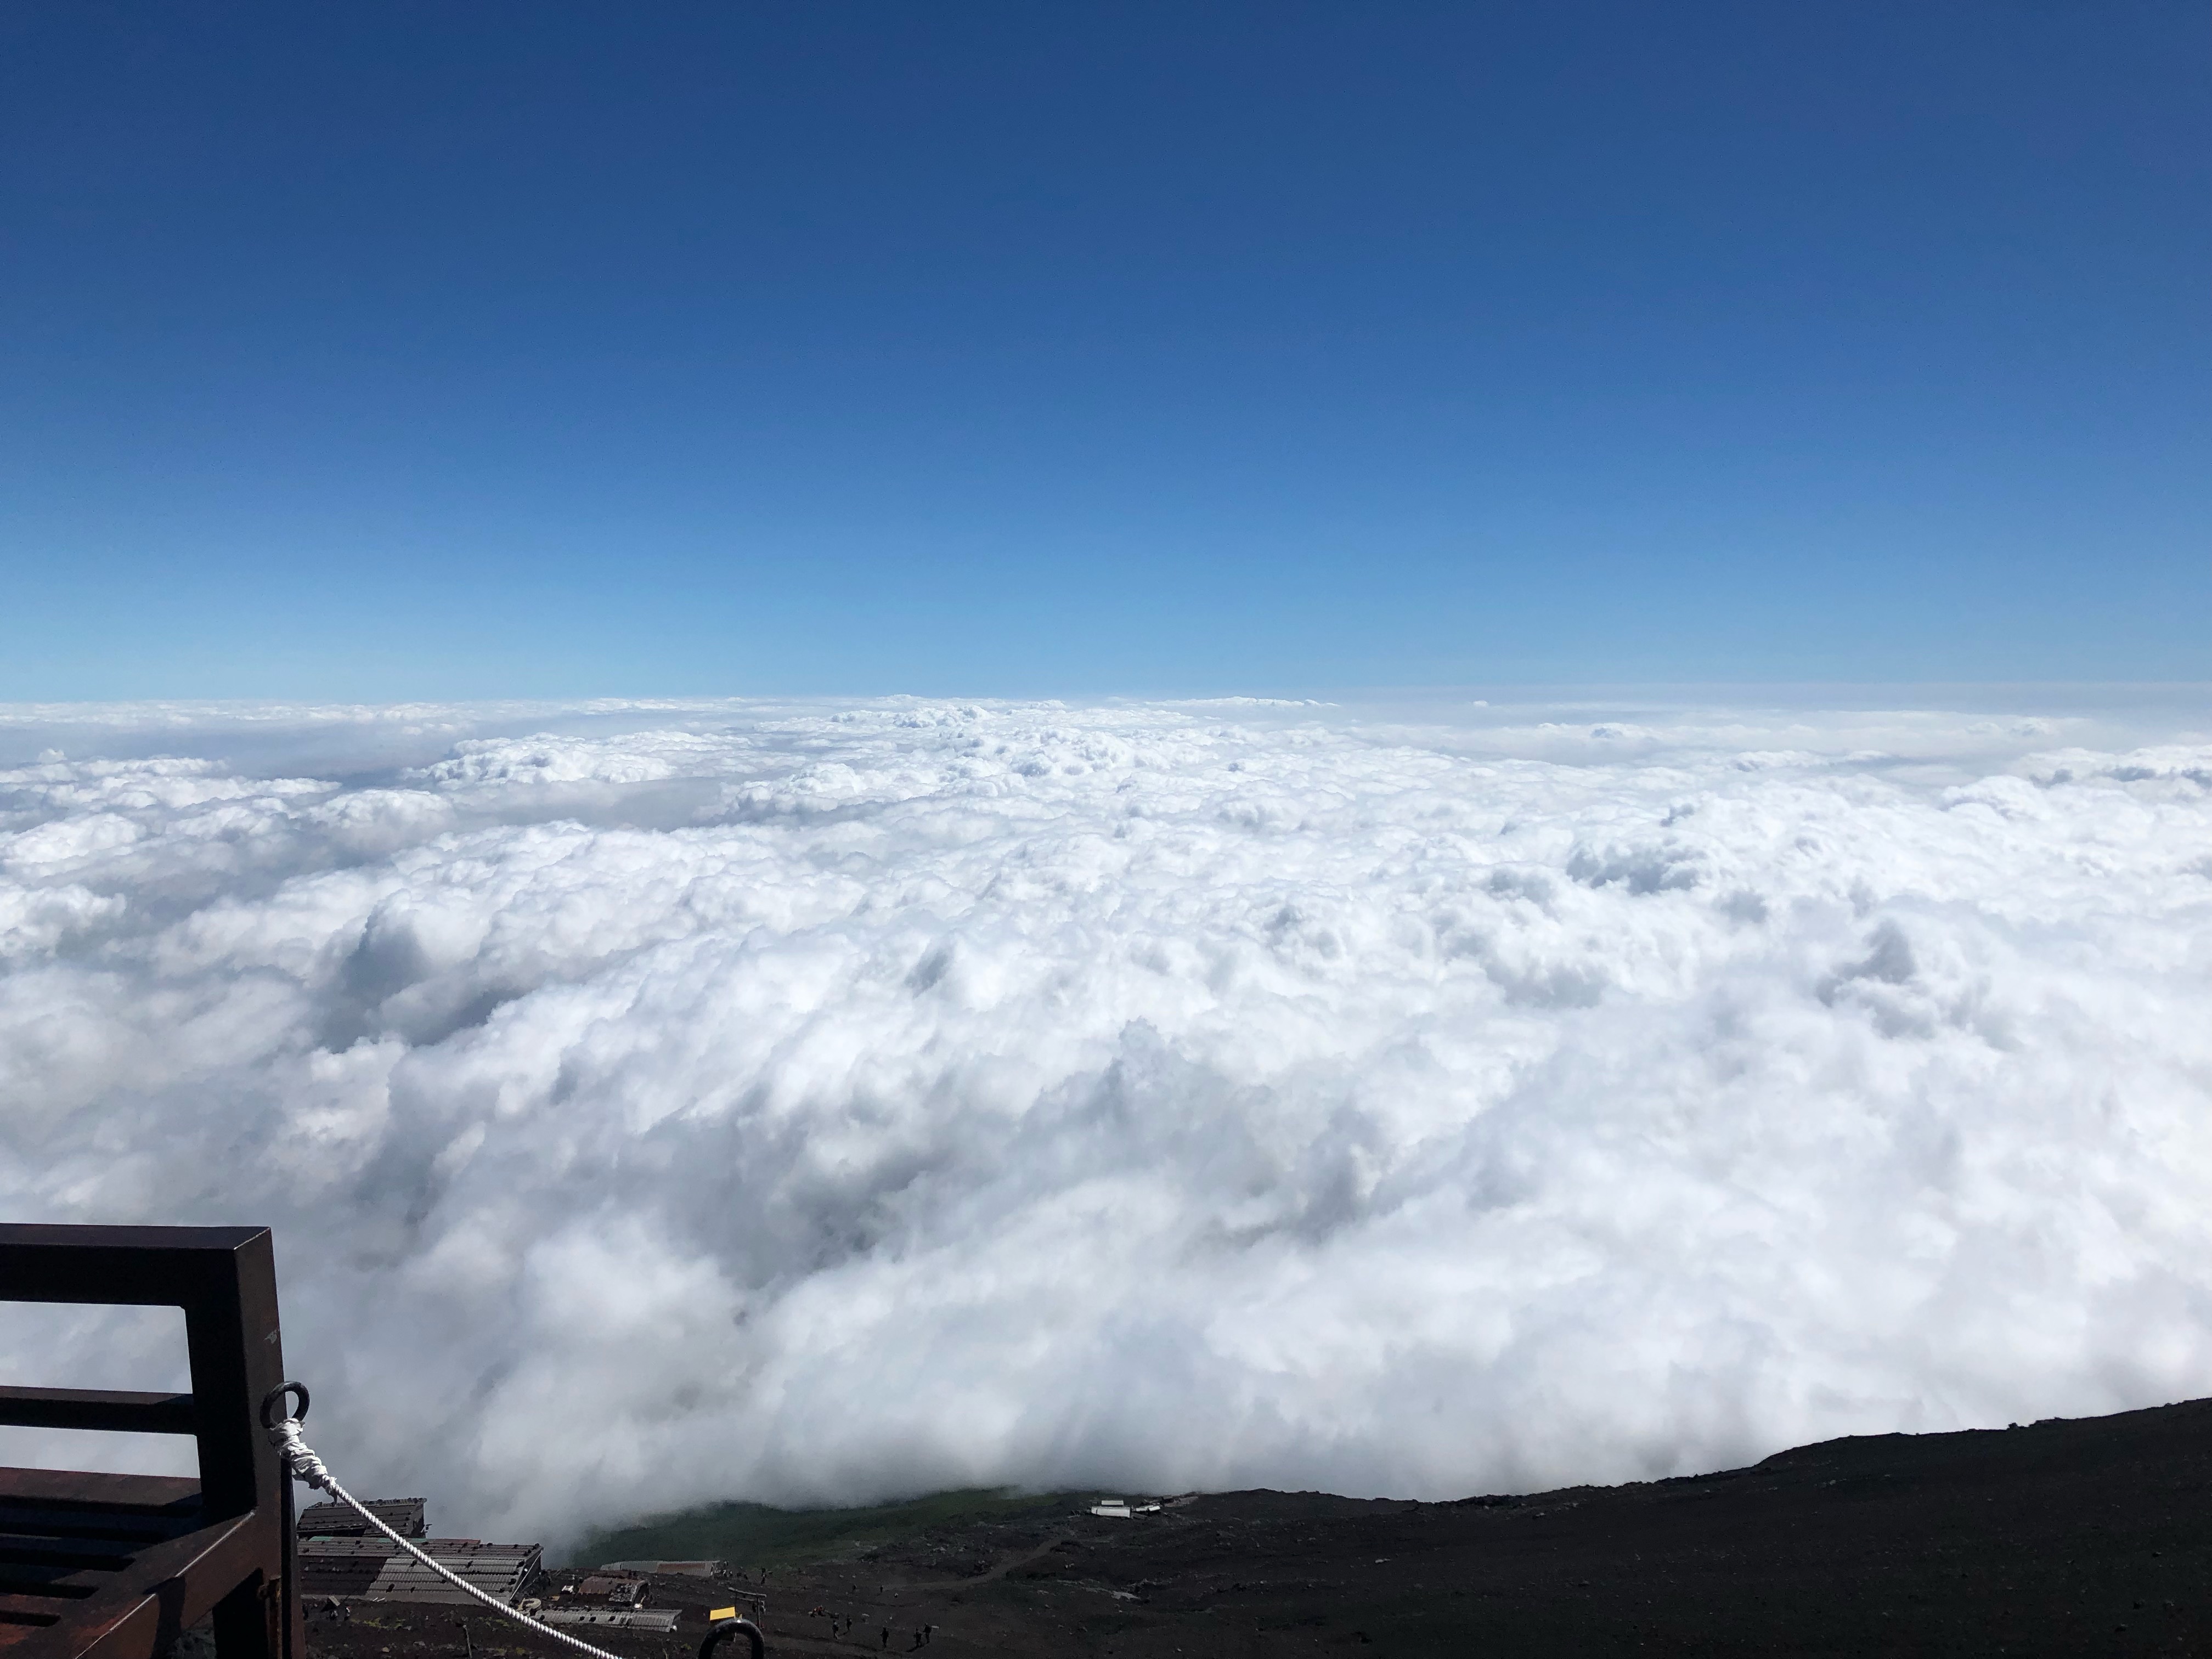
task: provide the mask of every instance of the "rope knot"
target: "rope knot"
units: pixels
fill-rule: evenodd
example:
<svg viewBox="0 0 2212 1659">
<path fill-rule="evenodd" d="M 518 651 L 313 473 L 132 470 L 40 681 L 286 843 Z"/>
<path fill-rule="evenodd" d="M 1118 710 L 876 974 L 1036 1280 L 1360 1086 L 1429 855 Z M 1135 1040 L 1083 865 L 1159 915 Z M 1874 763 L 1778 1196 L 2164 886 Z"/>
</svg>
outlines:
<svg viewBox="0 0 2212 1659">
<path fill-rule="evenodd" d="M 269 1432 L 270 1443 L 276 1448 L 280 1459 L 294 1478 L 319 1490 L 331 1490 L 334 1480 L 319 1456 L 303 1442 L 300 1420 L 288 1416 L 272 1426 Z"/>
<path fill-rule="evenodd" d="M 530 1615 L 472 1583 L 404 1537 L 339 1485 L 317 1454 L 303 1442 L 300 1419 L 289 1415 L 278 1421 L 273 1416 L 286 1389 L 296 1389 L 301 1397 L 301 1412 L 306 1410 L 306 1390 L 296 1383 L 286 1383 L 264 1401 L 263 1418 L 270 1442 L 291 1476 L 348 1505 L 404 1553 L 471 1598 L 507 1618 L 529 1625 L 562 1644 L 594 1659 L 619 1659 L 617 1656 L 540 1623 Z M 757 1658 L 761 1652 L 761 1638 L 750 1624 L 743 1624 Z"/>
</svg>

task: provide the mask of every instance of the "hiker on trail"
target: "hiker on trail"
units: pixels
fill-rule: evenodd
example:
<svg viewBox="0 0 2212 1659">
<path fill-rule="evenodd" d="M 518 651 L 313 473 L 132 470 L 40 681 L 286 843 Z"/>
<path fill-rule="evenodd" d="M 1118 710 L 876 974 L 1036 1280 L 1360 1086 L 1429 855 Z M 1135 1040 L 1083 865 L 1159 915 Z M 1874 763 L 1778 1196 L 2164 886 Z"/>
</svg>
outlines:
<svg viewBox="0 0 2212 1659">
<path fill-rule="evenodd" d="M 887 1624 L 883 1626 L 880 1634 L 880 1647 L 887 1651 L 890 1632 L 890 1627 Z"/>
</svg>

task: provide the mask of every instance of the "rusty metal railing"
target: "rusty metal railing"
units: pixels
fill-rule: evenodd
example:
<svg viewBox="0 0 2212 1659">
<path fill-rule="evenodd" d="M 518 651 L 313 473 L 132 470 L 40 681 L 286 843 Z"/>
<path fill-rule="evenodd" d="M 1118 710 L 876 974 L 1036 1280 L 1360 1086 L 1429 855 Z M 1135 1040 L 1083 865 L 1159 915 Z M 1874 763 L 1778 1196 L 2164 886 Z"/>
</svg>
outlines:
<svg viewBox="0 0 2212 1659">
<path fill-rule="evenodd" d="M 199 1479 L 0 1468 L 0 1659 L 153 1659 L 184 1629 L 211 1613 L 219 1659 L 296 1659 L 303 1651 L 301 1611 L 293 1585 L 289 1483 L 258 1419 L 262 1402 L 284 1380 L 270 1233 L 264 1228 L 120 1227 L 0 1224 L 0 1301 L 179 1306 L 185 1315 L 191 1388 L 188 1395 L 17 1386 L 0 1387 L 0 1425 L 190 1435 L 198 1442 Z"/>
</svg>

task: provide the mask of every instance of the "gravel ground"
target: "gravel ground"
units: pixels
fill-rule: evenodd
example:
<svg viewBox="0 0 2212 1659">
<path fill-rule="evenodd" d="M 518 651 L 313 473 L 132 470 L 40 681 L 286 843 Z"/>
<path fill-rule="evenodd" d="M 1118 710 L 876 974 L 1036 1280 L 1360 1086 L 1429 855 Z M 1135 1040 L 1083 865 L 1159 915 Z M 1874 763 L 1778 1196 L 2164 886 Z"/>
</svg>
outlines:
<svg viewBox="0 0 2212 1659">
<path fill-rule="evenodd" d="M 966 1655 L 1277 1655 L 1355 1648 L 1380 1654 L 2212 1654 L 2212 1400 L 2100 1419 L 2048 1421 L 2008 1431 L 1844 1439 L 1787 1451 L 1750 1468 L 1654 1483 L 1429 1504 L 1259 1491 L 1178 1499 L 1155 1517 L 1097 1520 L 1066 1500 L 971 1522 L 947 1524 L 839 1559 L 751 1572 L 748 1587 L 768 1596 L 770 1651 L 812 1654 L 909 1653 L 927 1626 L 932 1659 Z M 387 1604 L 310 1626 L 316 1659 L 551 1656 L 558 1646 L 486 1613 Z M 708 1607 L 729 1598 L 708 1581 L 657 1577 L 651 1604 L 689 1610 L 674 1638 L 580 1632 L 634 1659 L 675 1659 L 697 1652 Z"/>
</svg>

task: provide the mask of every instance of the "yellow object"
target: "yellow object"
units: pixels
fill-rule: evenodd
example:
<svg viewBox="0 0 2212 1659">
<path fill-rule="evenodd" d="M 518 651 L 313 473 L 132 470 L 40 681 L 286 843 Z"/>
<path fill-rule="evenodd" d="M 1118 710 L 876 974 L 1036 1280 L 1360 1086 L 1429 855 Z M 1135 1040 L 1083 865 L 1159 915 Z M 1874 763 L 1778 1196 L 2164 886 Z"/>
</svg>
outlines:
<svg viewBox="0 0 2212 1659">
<path fill-rule="evenodd" d="M 735 1619 L 738 1615 L 738 1609 L 733 1606 L 732 1607 L 711 1610 L 708 1615 L 710 1621 L 717 1621 L 727 1619 Z"/>
</svg>

